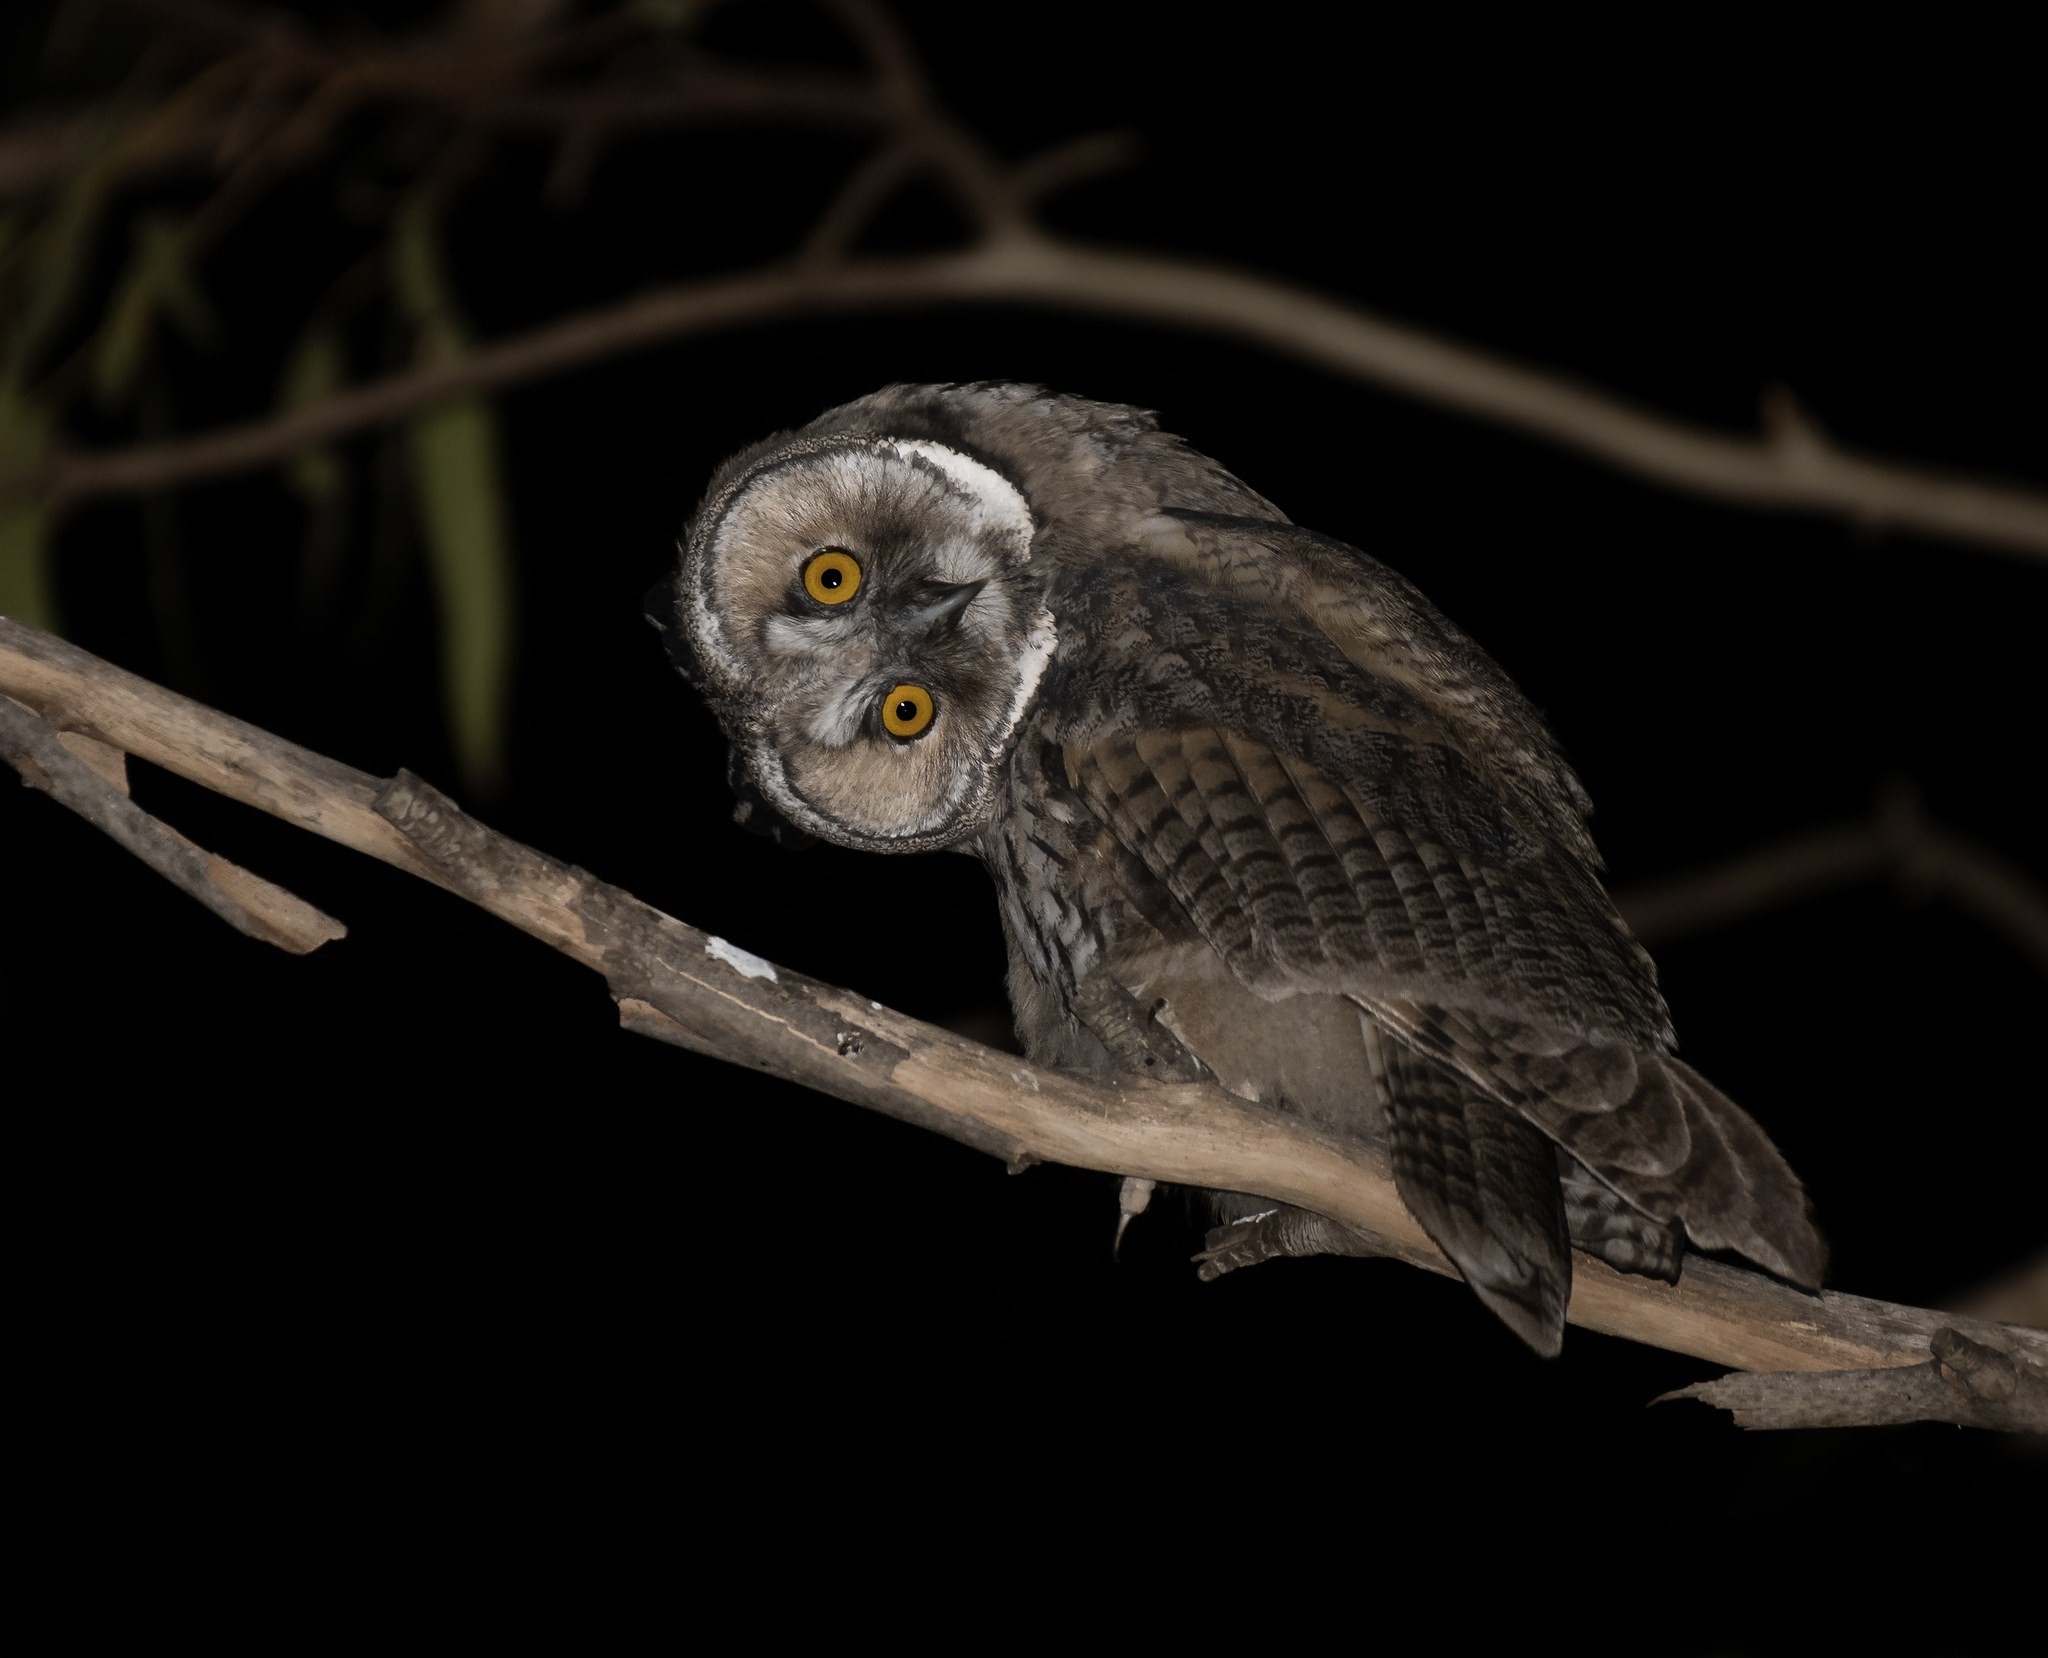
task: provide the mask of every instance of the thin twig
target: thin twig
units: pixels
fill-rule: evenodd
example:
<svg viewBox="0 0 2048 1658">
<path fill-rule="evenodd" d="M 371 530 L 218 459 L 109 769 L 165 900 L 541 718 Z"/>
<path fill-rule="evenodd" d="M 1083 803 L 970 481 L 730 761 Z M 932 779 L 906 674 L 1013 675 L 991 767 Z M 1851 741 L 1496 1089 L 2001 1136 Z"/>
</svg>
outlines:
<svg viewBox="0 0 2048 1658">
<path fill-rule="evenodd" d="M 1728 924 L 1801 898 L 1813 896 L 1881 874 L 1892 864 L 1892 850 L 1883 834 L 1868 824 L 1804 834 L 1702 871 L 1616 893 L 1616 904 L 1639 939 L 1653 944 Z"/>
<path fill-rule="evenodd" d="M 914 146 L 935 170 L 950 181 L 961 206 L 974 218 L 984 237 L 997 243 L 1026 233 L 1025 204 L 1015 188 L 1013 176 L 997 164 L 977 138 L 941 113 L 908 40 L 890 15 L 873 0 L 821 0 L 861 48 L 873 72 L 877 91 L 889 113 L 899 142 Z"/>
<path fill-rule="evenodd" d="M 843 28 L 859 46 L 887 95 L 904 100 L 920 100 L 924 95 L 924 81 L 907 38 L 884 9 L 870 0 L 822 0 L 823 7 L 837 18 Z"/>
<path fill-rule="evenodd" d="M 541 69 L 568 67 L 609 51 L 649 32 L 650 22 L 630 3 L 588 20 L 562 22 L 506 32 L 474 30 L 461 6 L 450 7 L 433 32 L 410 35 L 400 47 L 367 50 L 330 48 L 289 13 L 275 8 L 225 5 L 213 0 L 122 0 L 129 9 L 153 15 L 183 34 L 219 49 L 251 51 L 262 55 L 273 68 L 314 79 L 345 66 L 365 70 L 383 81 L 466 90 L 481 84 L 523 81 Z"/>
<path fill-rule="evenodd" d="M 775 73 L 695 66 L 659 83 L 506 92 L 453 85 L 445 78 L 423 82 L 416 73 L 386 72 L 374 62 L 349 69 L 350 93 L 360 103 L 402 103 L 449 107 L 463 120 L 485 128 L 525 133 L 677 130 L 707 125 L 786 124 L 852 132 L 879 132 L 890 125 L 890 112 L 867 85 L 844 74 L 795 70 Z M 33 198 L 58 186 L 82 164 L 110 117 L 107 110 L 97 108 L 27 116 L 0 131 L 0 201 Z M 181 172 L 224 171 L 241 153 L 228 142 L 239 118 L 234 111 L 214 111 L 151 132 L 124 150 L 119 170 L 124 180 L 145 180 Z"/>
<path fill-rule="evenodd" d="M 591 88 L 536 89 L 464 108 L 465 117 L 488 127 L 529 131 L 591 128 L 614 131 L 679 129 L 717 123 L 731 125 L 776 123 L 871 133 L 889 127 L 891 112 L 871 87 L 856 78 L 830 71 L 791 70 L 766 72 L 699 61 L 664 80 L 644 86 L 599 85 Z M 395 89 L 393 95 L 444 101 L 428 88 Z"/>
<path fill-rule="evenodd" d="M 192 38 L 222 50 L 256 49 L 277 65 L 294 67 L 308 74 L 320 74 L 337 63 L 334 55 L 305 32 L 288 13 L 269 9 L 260 11 L 210 0 L 124 0 L 126 9 L 151 16 Z"/>
<path fill-rule="evenodd" d="M 1617 894 L 1617 906 L 1641 940 L 1657 942 L 1733 923 L 1753 914 L 1885 874 L 1895 875 L 1917 894 L 1946 896 L 2010 939 L 2048 973 L 2048 901 L 2023 872 L 1989 850 L 1930 822 L 1909 790 L 1887 789 L 1873 822 L 1804 834 L 1698 873 Z"/>
<path fill-rule="evenodd" d="M 2016 866 L 1951 834 L 1930 830 L 1921 846 L 1902 863 L 1902 872 L 1909 880 L 1950 897 L 1996 927 L 2031 954 L 2036 963 L 2048 972 L 2048 901 Z"/>
<path fill-rule="evenodd" d="M 1010 175 L 1010 187 L 1020 203 L 1029 206 L 1073 185 L 1133 166 L 1142 152 L 1142 142 L 1136 133 L 1109 132 L 1087 135 L 1048 150 L 1019 164 Z"/>
<path fill-rule="evenodd" d="M 897 119 L 896 109 L 870 83 L 839 72 L 798 68 L 765 70 L 721 62 L 700 53 L 664 77 L 635 83 L 610 78 L 586 85 L 531 87 L 525 83 L 535 70 L 556 65 L 556 58 L 539 49 L 497 54 L 426 55 L 392 52 L 336 56 L 302 39 L 295 50 L 260 49 L 261 69 L 281 92 L 345 78 L 353 101 L 433 106 L 479 126 L 517 132 L 607 132 L 771 123 L 863 132 L 883 131 Z M 115 111 L 111 103 L 25 115 L 0 130 L 0 201 L 36 197 L 61 185 L 86 159 Z M 199 110 L 173 124 L 158 125 L 124 147 L 118 170 L 123 179 L 141 180 L 189 170 L 225 171 L 244 148 L 232 142 L 242 117 L 236 109 Z"/>
<path fill-rule="evenodd" d="M 1101 1086 L 1021 1061 L 899 1014 L 866 998 L 759 960 L 589 876 L 496 834 L 405 773 L 384 783 L 136 678 L 52 637 L 0 619 L 0 689 L 56 720 L 282 818 L 437 882 L 606 976 L 628 1028 L 770 1072 L 951 1136 L 1010 1161 L 1057 1161 L 1136 1178 L 1248 1191 L 1325 1214 L 1381 1240 L 1396 1257 L 1450 1270 L 1404 1207 L 1378 1154 L 1204 1084 Z M 1569 1316 L 1576 1324 L 1737 1367 L 1776 1370 L 1866 1369 L 1925 1363 L 1935 1334 L 1948 1327 L 2017 1364 L 2048 1364 L 2048 1337 L 1832 1292 L 1811 1296 L 1753 1272 L 1691 1258 L 1678 1285 L 1629 1276 L 1579 1255 Z"/>
<path fill-rule="evenodd" d="M 821 218 L 796 259 L 800 269 L 820 272 L 842 261 L 872 216 L 914 169 L 919 154 L 911 145 L 891 144 L 876 150 L 853 172 Z"/>
</svg>

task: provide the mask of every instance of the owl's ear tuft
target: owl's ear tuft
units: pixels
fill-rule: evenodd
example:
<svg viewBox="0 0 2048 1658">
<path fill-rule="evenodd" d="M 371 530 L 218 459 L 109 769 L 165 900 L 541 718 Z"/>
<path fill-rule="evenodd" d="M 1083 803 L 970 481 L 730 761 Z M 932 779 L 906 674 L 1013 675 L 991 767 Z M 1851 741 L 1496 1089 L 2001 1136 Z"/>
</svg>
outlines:
<svg viewBox="0 0 2048 1658">
<path fill-rule="evenodd" d="M 656 629 L 672 664 L 686 681 L 701 692 L 706 688 L 700 661 L 680 621 L 679 572 L 671 572 L 657 581 L 648 589 L 643 601 L 644 619 Z"/>
</svg>

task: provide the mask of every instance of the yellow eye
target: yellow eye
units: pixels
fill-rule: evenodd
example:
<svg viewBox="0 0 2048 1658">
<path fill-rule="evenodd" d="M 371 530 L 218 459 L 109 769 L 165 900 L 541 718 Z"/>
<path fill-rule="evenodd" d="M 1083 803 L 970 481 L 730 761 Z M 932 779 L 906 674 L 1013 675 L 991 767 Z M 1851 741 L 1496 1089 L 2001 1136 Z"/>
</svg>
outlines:
<svg viewBox="0 0 2048 1658">
<path fill-rule="evenodd" d="M 859 563 L 844 549 L 826 548 L 813 555 L 803 568 L 803 581 L 807 592 L 813 599 L 828 605 L 842 604 L 853 598 L 861 585 L 862 575 Z"/>
<path fill-rule="evenodd" d="M 888 693 L 882 705 L 882 719 L 885 729 L 895 737 L 906 739 L 918 737 L 929 727 L 935 712 L 934 702 L 929 692 L 923 687 L 909 684 L 899 684 Z"/>
</svg>

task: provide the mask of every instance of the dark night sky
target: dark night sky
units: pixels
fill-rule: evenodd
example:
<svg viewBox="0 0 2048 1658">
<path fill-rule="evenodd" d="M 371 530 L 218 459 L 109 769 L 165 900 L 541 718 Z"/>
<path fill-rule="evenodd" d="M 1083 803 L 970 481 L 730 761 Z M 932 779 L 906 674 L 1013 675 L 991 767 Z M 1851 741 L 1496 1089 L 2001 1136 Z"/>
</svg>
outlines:
<svg viewBox="0 0 2048 1658">
<path fill-rule="evenodd" d="M 68 1400 L 55 1432 L 116 1466 L 126 1501 L 167 1521 L 198 1488 L 282 1517 L 358 1513 L 399 1552 L 430 1552 L 440 1528 L 532 1549 L 655 1547 L 684 1510 L 730 1517 L 731 1548 L 865 1531 L 899 1500 L 965 1528 L 1051 1512 L 1074 1556 L 1259 1562 L 1279 1515 L 1343 1520 L 1362 1584 L 1441 1558 L 1575 1583 L 1567 1600 L 1599 1640 L 1637 1650 L 1767 1650 L 1808 1633 L 1769 1601 L 1843 1573 L 2004 1595 L 2041 1510 L 2043 1462 L 1954 1429 L 1744 1438 L 1696 1407 L 1641 1407 L 1703 1366 L 1576 1331 L 1556 1363 L 1534 1362 L 1459 1289 L 1383 1263 L 1289 1263 L 1204 1288 L 1184 1262 L 1196 1235 L 1168 1209 L 1109 1264 L 1113 1182 L 1059 1169 L 1024 1176 L 849 1107 L 622 1035 L 596 980 L 436 891 L 153 773 L 136 792 L 184 830 L 339 915 L 351 937 L 301 961 L 237 938 L 42 799 L 0 790 L 7 1094 L 56 1132 L 20 1172 L 43 1196 L 28 1267 L 53 1288 L 45 1361 Z M 1409 574 L 1545 708 L 1590 786 L 1617 888 L 1865 814 L 1885 778 L 1913 779 L 1935 818 L 2048 881 L 2035 818 L 2048 567 L 1971 548 L 1705 503 L 1247 346 L 1123 322 L 987 309 L 809 320 L 685 341 L 513 392 L 504 401 L 523 629 L 510 787 L 477 807 L 496 826 L 776 960 L 977 1033 L 1002 1014 L 1001 943 L 985 876 L 969 859 L 785 853 L 730 826 L 720 738 L 639 619 L 639 598 L 724 453 L 889 380 L 1013 377 L 1145 405 L 1307 525 L 1360 544 Z M 1074 235 L 1259 268 L 1700 422 L 1749 431 L 1765 388 L 1782 383 L 1842 443 L 2045 488 L 2037 92 L 2022 93 L 2014 41 L 1939 32 L 1807 48 L 1721 24 L 1625 38 L 1534 23 L 1329 35 L 1314 6 L 1260 7 L 1221 27 L 1057 0 L 1023 9 L 900 5 L 947 104 L 1011 156 L 1105 127 L 1143 135 L 1143 163 L 1060 199 L 1048 217 Z M 1953 906 L 1869 884 L 1659 950 L 1685 1053 L 1765 1122 L 1811 1185 L 1844 1289 L 1912 1302 L 1957 1297 L 2042 1248 L 2041 971 Z M 298 614 L 298 508 L 266 477 L 81 511 L 60 549 L 69 631 L 87 648 L 356 766 L 456 783 L 439 720 L 431 602 L 416 549 L 366 550 L 327 612 Z M 542 204 L 543 146 L 502 146 L 456 221 L 456 284 L 482 336 L 789 249 L 860 151 L 843 138 L 737 132 L 654 138 L 609 154 L 575 213 Z M 188 427 L 261 411 L 308 293 L 345 245 L 326 175 L 279 195 L 205 273 L 232 337 L 173 376 L 174 417 Z M 716 13 L 706 35 L 731 55 L 829 60 L 839 47 L 802 7 L 777 0 Z M 1631 1635 L 1673 1582 L 1600 1565 L 1672 1548 L 1723 1586 L 1664 1640 Z M 877 246 L 936 245 L 955 231 L 939 198 L 912 191 L 876 227 Z M 182 593 L 182 624 L 152 602 L 149 547 Z M 2000 1612 L 1943 1649 L 2007 1650 Z"/>
</svg>

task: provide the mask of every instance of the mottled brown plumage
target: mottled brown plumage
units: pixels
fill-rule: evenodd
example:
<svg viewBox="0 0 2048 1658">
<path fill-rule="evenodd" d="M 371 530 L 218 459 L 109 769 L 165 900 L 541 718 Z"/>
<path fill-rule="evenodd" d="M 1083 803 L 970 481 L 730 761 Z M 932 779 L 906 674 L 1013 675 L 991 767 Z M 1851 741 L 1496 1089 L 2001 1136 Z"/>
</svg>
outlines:
<svg viewBox="0 0 2048 1658">
<path fill-rule="evenodd" d="M 692 528 L 668 623 L 733 740 L 738 770 L 773 810 L 810 833 L 879 851 L 953 847 L 980 855 L 994 876 L 1010 948 L 1017 1029 L 1032 1057 L 1102 1075 L 1129 1063 L 1097 1008 L 1138 1005 L 1227 1088 L 1385 1146 L 1405 1201 L 1489 1305 L 1541 1352 L 1557 1349 L 1570 1282 L 1568 1239 L 1627 1270 L 1675 1277 L 1685 1241 L 1739 1252 L 1797 1283 L 1817 1284 L 1824 1257 L 1798 1182 L 1757 1125 L 1679 1059 L 1653 967 L 1602 890 L 1583 791 L 1534 711 L 1493 663 L 1397 575 L 1356 549 L 1310 532 L 1139 412 L 1006 384 L 890 388 L 740 455 L 720 472 Z M 1349 1247 L 1341 1227 L 1221 1193 L 1205 1273 L 1280 1254 Z M 807 594 L 801 572 L 822 547 L 846 549 L 864 573 L 852 602 Z M 939 715 L 911 739 L 881 718 L 905 683 L 928 688 Z"/>
</svg>

